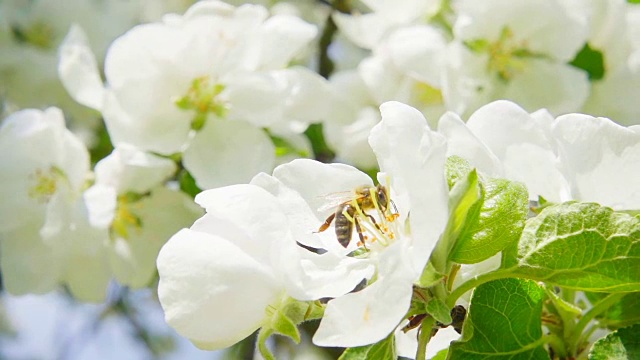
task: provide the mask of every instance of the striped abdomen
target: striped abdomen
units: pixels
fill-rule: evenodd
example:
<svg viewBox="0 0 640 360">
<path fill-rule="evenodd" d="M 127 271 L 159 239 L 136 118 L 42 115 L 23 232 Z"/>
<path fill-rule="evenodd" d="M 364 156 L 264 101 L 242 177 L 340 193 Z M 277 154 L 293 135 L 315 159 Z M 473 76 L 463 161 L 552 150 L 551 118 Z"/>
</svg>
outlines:
<svg viewBox="0 0 640 360">
<path fill-rule="evenodd" d="M 354 224 L 344 215 L 345 211 L 353 219 L 356 212 L 355 208 L 349 203 L 347 203 L 339 206 L 336 211 L 335 216 L 335 231 L 338 242 L 345 248 L 349 245 L 351 238 Z"/>
</svg>

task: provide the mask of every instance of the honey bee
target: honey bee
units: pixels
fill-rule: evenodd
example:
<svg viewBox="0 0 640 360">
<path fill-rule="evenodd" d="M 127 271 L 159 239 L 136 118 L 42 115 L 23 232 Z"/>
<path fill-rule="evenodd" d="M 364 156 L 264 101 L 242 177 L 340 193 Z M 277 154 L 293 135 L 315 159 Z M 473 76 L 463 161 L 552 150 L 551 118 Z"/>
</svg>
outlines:
<svg viewBox="0 0 640 360">
<path fill-rule="evenodd" d="M 331 214 L 319 228 L 317 232 L 324 232 L 335 220 L 335 233 L 338 241 L 345 249 L 349 244 L 352 236 L 354 225 L 360 239 L 360 243 L 366 247 L 365 243 L 365 239 L 360 222 L 359 217 L 363 215 L 368 217 L 378 230 L 382 231 L 378 225 L 374 217 L 365 211 L 376 210 L 385 215 L 391 204 L 395 210 L 395 204 L 390 200 L 387 188 L 382 185 L 377 185 L 376 187 L 366 186 L 359 187 L 351 194 L 349 199 L 338 204 L 334 213 Z"/>
</svg>

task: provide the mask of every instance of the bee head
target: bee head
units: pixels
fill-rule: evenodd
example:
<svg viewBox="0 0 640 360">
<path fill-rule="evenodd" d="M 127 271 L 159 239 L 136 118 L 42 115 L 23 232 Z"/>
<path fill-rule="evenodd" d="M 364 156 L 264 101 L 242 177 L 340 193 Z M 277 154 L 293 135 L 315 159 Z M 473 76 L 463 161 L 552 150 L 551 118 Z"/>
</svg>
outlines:
<svg viewBox="0 0 640 360">
<path fill-rule="evenodd" d="M 378 184 L 376 188 L 376 193 L 378 205 L 383 212 L 387 209 L 389 202 L 389 200 L 386 187 L 382 185 Z"/>
</svg>

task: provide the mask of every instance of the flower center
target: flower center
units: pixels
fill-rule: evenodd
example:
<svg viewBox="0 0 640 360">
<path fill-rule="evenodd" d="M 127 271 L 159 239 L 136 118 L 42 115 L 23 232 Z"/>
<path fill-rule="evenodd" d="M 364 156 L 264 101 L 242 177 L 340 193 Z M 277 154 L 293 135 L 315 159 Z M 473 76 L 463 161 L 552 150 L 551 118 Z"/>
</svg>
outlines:
<svg viewBox="0 0 640 360">
<path fill-rule="evenodd" d="M 55 166 L 51 166 L 46 170 L 38 169 L 28 177 L 33 184 L 32 186 L 28 188 L 28 196 L 33 199 L 42 204 L 45 204 L 49 202 L 58 189 L 60 179 L 61 180 L 66 180 L 66 177 L 61 169 Z"/>
<path fill-rule="evenodd" d="M 481 53 L 487 53 L 489 56 L 487 67 L 488 72 L 495 72 L 503 80 L 507 81 L 511 79 L 516 75 L 524 71 L 525 65 L 524 59 L 528 57 L 541 57 L 541 55 L 533 53 L 528 48 L 528 43 L 524 40 L 517 42 L 514 38 L 514 33 L 506 26 L 502 31 L 499 38 L 496 42 L 491 43 L 483 39 L 479 40 L 469 41 L 465 43 L 471 50 Z"/>
<path fill-rule="evenodd" d="M 218 96 L 226 89 L 224 85 L 213 81 L 209 76 L 203 76 L 193 80 L 191 85 L 186 94 L 174 102 L 181 110 L 191 110 L 196 113 L 192 122 L 192 128 L 199 131 L 205 124 L 208 114 L 212 113 L 219 117 L 224 117 L 228 109 L 228 104 Z"/>
<path fill-rule="evenodd" d="M 414 86 L 414 98 L 415 102 L 424 106 L 428 106 L 439 105 L 444 103 L 442 92 L 438 89 L 433 87 L 427 83 L 423 82 L 417 82 Z"/>
<path fill-rule="evenodd" d="M 372 247 L 386 247 L 392 244 L 396 240 L 397 235 L 400 231 L 397 219 L 399 215 L 390 197 L 389 191 L 389 187 L 383 187 L 379 186 L 366 189 L 369 193 L 365 200 L 361 200 L 355 199 L 351 201 L 351 205 L 355 210 L 353 216 L 345 209 L 342 214 L 351 222 L 353 223 L 359 233 L 360 239 L 358 245 L 362 247 L 365 251 Z"/>
<path fill-rule="evenodd" d="M 144 195 L 140 195 L 131 193 L 129 193 L 118 196 L 116 213 L 111 227 L 112 237 L 115 236 L 125 239 L 129 239 L 131 229 L 138 232 L 142 231 L 142 219 L 134 213 L 142 206 L 137 201 Z"/>
</svg>

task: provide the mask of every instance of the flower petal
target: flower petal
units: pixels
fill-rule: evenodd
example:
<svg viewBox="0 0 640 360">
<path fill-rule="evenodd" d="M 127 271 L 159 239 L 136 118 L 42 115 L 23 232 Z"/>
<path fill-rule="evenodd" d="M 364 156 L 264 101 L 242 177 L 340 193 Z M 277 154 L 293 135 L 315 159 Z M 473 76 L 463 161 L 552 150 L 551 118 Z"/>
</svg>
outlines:
<svg viewBox="0 0 640 360">
<path fill-rule="evenodd" d="M 275 161 L 275 149 L 270 139 L 263 130 L 241 121 L 230 121 L 215 119 L 210 119 L 205 126 L 192 140 L 188 148 L 184 151 L 183 158 L 184 165 L 194 177 L 198 186 L 202 189 L 207 189 L 237 183 L 247 182 L 256 174 L 260 172 L 270 172 Z"/>
<path fill-rule="evenodd" d="M 581 201 L 594 201 L 617 210 L 640 209 L 640 187 L 637 180 L 640 176 L 640 133 L 634 131 L 618 125 L 608 119 L 579 114 L 569 114 L 557 118 L 552 131 L 557 136 L 559 156 L 563 166 L 563 170 L 571 185 L 572 193 L 572 198 Z"/>
<path fill-rule="evenodd" d="M 530 200 L 537 200 L 539 195 L 551 201 L 556 202 L 568 200 L 568 184 L 559 169 L 560 165 L 553 150 L 553 146 L 545 131 L 534 118 L 516 104 L 508 101 L 497 101 L 486 105 L 476 111 L 467 122 L 468 127 L 502 162 L 505 177 L 509 179 L 523 182 L 528 187 Z"/>
<path fill-rule="evenodd" d="M 158 290 L 159 299 L 164 310 L 166 321 L 182 335 L 188 338 L 201 348 L 211 350 L 227 347 L 243 339 L 260 327 L 264 317 L 266 307 L 277 299 L 282 290 L 271 274 L 269 269 L 257 262 L 236 246 L 217 236 L 191 230 L 183 229 L 171 238 L 160 252 L 157 262 L 160 279 Z"/>
<path fill-rule="evenodd" d="M 412 283 L 415 275 L 412 268 L 405 259 L 410 255 L 402 242 L 397 242 L 380 255 L 379 272 L 376 282 L 360 291 L 348 294 L 332 300 L 328 304 L 318 329 L 312 339 L 315 344 L 321 346 L 344 347 L 351 347 L 371 344 L 383 339 L 396 328 L 409 308 L 412 294 Z"/>
<path fill-rule="evenodd" d="M 258 261 L 268 266 L 272 266 L 272 259 L 283 243 L 295 245 L 295 241 L 292 237 L 289 228 L 289 222 L 274 196 L 258 186 L 246 184 L 240 184 L 204 191 L 196 196 L 195 201 L 207 210 L 207 214 L 193 225 L 192 230 L 202 231 L 212 235 L 224 238 Z"/>
<path fill-rule="evenodd" d="M 470 162 L 471 165 L 490 176 L 499 177 L 503 172 L 501 163 L 491 150 L 470 131 L 460 117 L 456 114 L 452 112 L 446 112 L 440 119 L 438 125 L 438 132 L 444 135 L 447 139 L 447 157 L 454 155 L 459 156 Z"/>
<path fill-rule="evenodd" d="M 502 98 L 511 100 L 530 110 L 536 110 L 544 107 L 555 114 L 559 114 L 577 111 L 582 108 L 589 95 L 590 84 L 586 72 L 566 64 L 553 63 L 546 60 L 530 59 L 524 67 L 523 72 L 519 73 L 510 80 L 505 89 Z"/>
<path fill-rule="evenodd" d="M 96 183 L 113 187 L 121 194 L 129 191 L 141 194 L 147 192 L 152 188 L 160 184 L 175 172 L 176 166 L 172 160 L 149 153 L 143 152 L 132 146 L 127 144 L 121 144 L 116 147 L 112 153 L 98 162 L 95 167 L 96 179 Z"/>
<path fill-rule="evenodd" d="M 360 186 L 373 186 L 373 182 L 369 176 L 357 169 L 351 166 L 342 164 L 324 164 L 314 160 L 304 159 L 297 159 L 287 164 L 281 165 L 275 168 L 272 175 L 279 180 L 286 186 L 298 192 L 307 203 L 316 216 L 321 222 L 336 208 L 319 211 L 325 205 L 327 205 L 327 196 L 341 192 L 351 192 Z"/>
<path fill-rule="evenodd" d="M 59 48 L 59 54 L 58 73 L 62 83 L 73 99 L 84 105 L 96 110 L 101 111 L 104 99 L 104 86 L 101 79 L 96 58 L 89 46 L 86 35 L 82 29 L 74 23 Z"/>
<path fill-rule="evenodd" d="M 261 42 L 262 52 L 262 66 L 263 70 L 284 68 L 291 61 L 294 56 L 301 51 L 304 46 L 308 45 L 317 33 L 317 28 L 313 25 L 309 24 L 297 17 L 288 15 L 275 15 L 264 22 Z"/>
<path fill-rule="evenodd" d="M 396 66 L 404 72 L 412 76 L 437 88 L 440 87 L 440 81 L 442 69 L 444 52 L 446 45 L 446 41 L 442 33 L 433 27 L 422 25 L 400 28 L 391 34 L 387 42 L 391 58 Z"/>
<path fill-rule="evenodd" d="M 381 171 L 391 176 L 391 185 L 397 196 L 393 199 L 401 213 L 406 215 L 410 211 L 411 230 L 414 248 L 412 252 L 416 272 L 420 274 L 444 228 L 448 219 L 448 187 L 444 173 L 444 166 L 446 158 L 446 142 L 443 136 L 430 130 L 423 115 L 415 109 L 397 102 L 388 102 L 381 105 L 382 122 L 374 127 L 370 135 L 369 141 L 379 161 Z"/>
<path fill-rule="evenodd" d="M 148 286 L 154 277 L 156 269 L 156 259 L 160 249 L 170 237 L 180 229 L 191 225 L 202 211 L 186 194 L 163 187 L 152 190 L 151 195 L 131 205 L 135 215 L 141 220 L 141 228 L 133 229 L 127 239 L 119 237 L 113 239 L 107 249 L 110 265 L 115 277 L 121 284 L 137 288 Z"/>
</svg>

